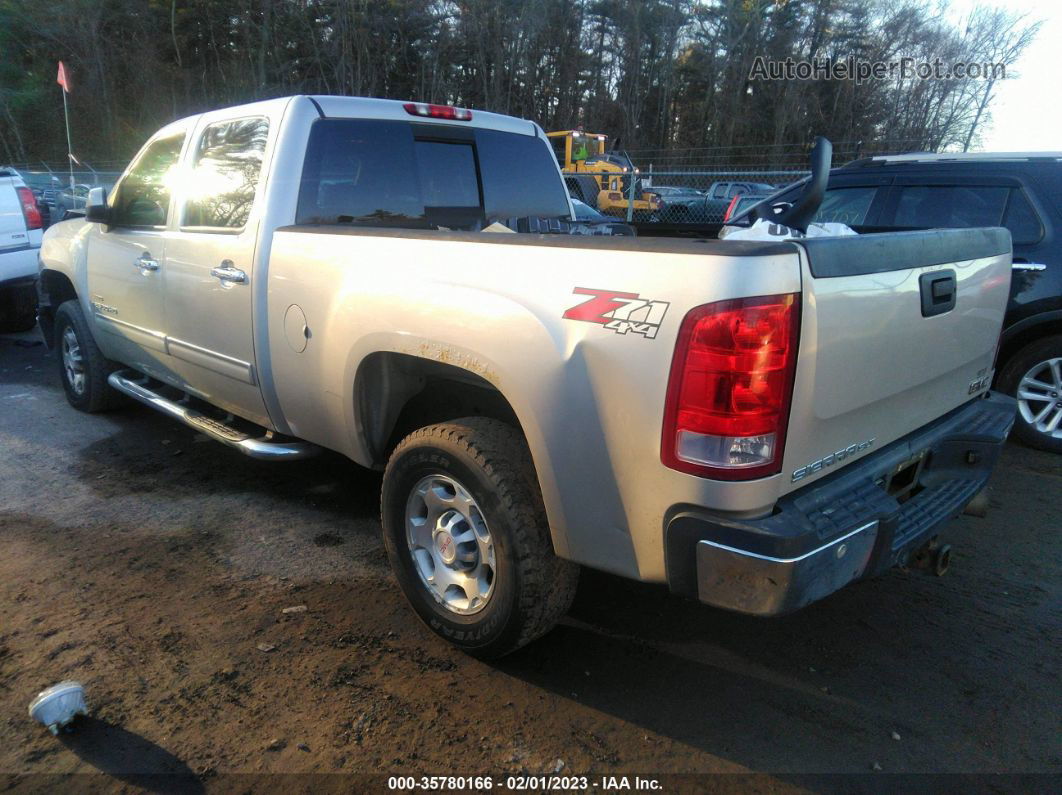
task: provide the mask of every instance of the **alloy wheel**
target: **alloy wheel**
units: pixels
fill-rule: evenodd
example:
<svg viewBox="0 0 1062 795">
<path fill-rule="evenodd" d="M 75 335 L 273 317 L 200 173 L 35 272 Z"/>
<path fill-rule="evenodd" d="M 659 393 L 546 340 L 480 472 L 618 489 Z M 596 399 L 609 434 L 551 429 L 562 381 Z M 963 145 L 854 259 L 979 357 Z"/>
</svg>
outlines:
<svg viewBox="0 0 1062 795">
<path fill-rule="evenodd" d="M 484 515 L 467 489 L 455 479 L 447 475 L 435 474 L 422 478 L 413 488 L 407 501 L 405 519 L 407 544 L 416 570 L 422 582 L 437 602 L 449 611 L 461 615 L 471 615 L 485 608 L 494 592 L 496 566 L 495 549 Z"/>
<path fill-rule="evenodd" d="M 1039 362 L 1029 369 L 1019 382 L 1017 393 L 1020 414 L 1029 425 L 1038 432 L 1056 439 L 1062 439 L 1062 356 Z"/>
<path fill-rule="evenodd" d="M 63 332 L 61 346 L 61 353 L 67 381 L 73 391 L 80 396 L 85 390 L 85 369 L 80 346 L 75 331 L 71 326 L 67 326 Z"/>
</svg>

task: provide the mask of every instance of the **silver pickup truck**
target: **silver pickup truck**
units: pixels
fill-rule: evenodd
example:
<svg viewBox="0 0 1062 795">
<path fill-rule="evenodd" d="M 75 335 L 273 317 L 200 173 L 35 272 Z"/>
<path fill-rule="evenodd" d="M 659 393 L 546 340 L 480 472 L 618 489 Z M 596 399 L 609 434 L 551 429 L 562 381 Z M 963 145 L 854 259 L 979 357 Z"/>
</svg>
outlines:
<svg viewBox="0 0 1062 795">
<path fill-rule="evenodd" d="M 569 607 L 581 565 L 659 584 L 714 605 L 761 616 L 786 613 L 919 554 L 982 490 L 1014 419 L 1014 403 L 988 391 L 1010 278 L 1010 238 L 1004 229 L 945 230 L 762 243 L 594 236 L 575 223 L 563 181 L 543 131 L 530 121 L 452 107 L 357 98 L 295 96 L 206 113 L 170 124 L 149 140 L 107 197 L 94 189 L 85 218 L 59 223 L 43 239 L 39 282 L 41 326 L 58 355 L 65 392 L 76 409 L 98 412 L 132 397 L 249 456 L 294 461 L 326 447 L 383 473 L 382 532 L 396 578 L 417 614 L 436 632 L 472 654 L 497 657 L 545 633 Z"/>
</svg>

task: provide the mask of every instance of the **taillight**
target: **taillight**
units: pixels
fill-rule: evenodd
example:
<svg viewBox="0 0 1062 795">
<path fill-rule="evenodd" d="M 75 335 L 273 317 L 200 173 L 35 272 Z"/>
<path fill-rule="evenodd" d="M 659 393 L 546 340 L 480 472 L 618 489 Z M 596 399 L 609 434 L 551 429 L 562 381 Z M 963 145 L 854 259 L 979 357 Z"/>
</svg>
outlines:
<svg viewBox="0 0 1062 795">
<path fill-rule="evenodd" d="M 732 199 L 727 208 L 725 212 L 723 222 L 726 223 L 729 219 L 739 198 L 739 195 L 735 195 Z"/>
<path fill-rule="evenodd" d="M 793 386 L 799 329 L 799 293 L 723 301 L 696 307 L 686 315 L 680 328 L 667 391 L 661 450 L 662 462 L 668 467 L 688 473 L 723 480 L 745 480 L 776 474 L 780 469 Z"/>
<path fill-rule="evenodd" d="M 472 111 L 467 109 L 452 106 L 410 102 L 403 105 L 407 113 L 419 116 L 461 121 L 470 121 L 472 117 Z"/>
<path fill-rule="evenodd" d="M 31 189 L 27 187 L 18 187 L 16 189 L 22 206 L 22 210 L 28 231 L 43 228 L 43 220 L 40 212 L 37 206 L 36 199 Z"/>
</svg>

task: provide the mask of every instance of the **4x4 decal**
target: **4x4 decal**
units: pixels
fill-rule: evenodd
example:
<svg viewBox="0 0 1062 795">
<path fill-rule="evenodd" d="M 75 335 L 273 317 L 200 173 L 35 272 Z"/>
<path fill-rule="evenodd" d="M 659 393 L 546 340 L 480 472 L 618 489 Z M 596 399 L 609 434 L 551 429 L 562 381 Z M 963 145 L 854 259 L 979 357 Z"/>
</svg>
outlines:
<svg viewBox="0 0 1062 795">
<path fill-rule="evenodd" d="M 669 302 L 648 300 L 635 293 L 577 287 L 573 289 L 574 294 L 591 296 L 589 298 L 567 310 L 562 317 L 568 319 L 601 324 L 607 329 L 623 335 L 629 332 L 640 334 L 649 339 L 655 338 L 669 306 Z"/>
</svg>

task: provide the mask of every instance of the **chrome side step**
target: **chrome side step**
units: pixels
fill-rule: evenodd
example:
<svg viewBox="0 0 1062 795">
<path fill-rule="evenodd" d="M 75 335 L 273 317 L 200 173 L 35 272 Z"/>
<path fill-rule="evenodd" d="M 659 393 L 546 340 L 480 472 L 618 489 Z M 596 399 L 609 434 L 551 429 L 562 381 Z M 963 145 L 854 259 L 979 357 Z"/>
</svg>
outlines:
<svg viewBox="0 0 1062 795">
<path fill-rule="evenodd" d="M 320 448 L 310 443 L 296 440 L 282 441 L 271 432 L 263 430 L 263 436 L 255 437 L 225 423 L 208 416 L 181 401 L 171 400 L 148 387 L 150 379 L 130 369 L 109 374 L 108 381 L 111 387 L 181 422 L 215 440 L 233 447 L 252 458 L 274 460 L 297 460 L 313 456 L 320 452 Z"/>
</svg>

